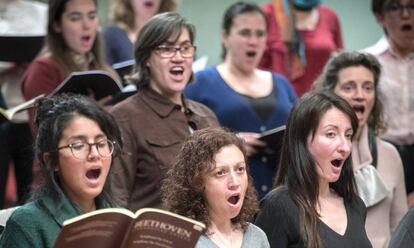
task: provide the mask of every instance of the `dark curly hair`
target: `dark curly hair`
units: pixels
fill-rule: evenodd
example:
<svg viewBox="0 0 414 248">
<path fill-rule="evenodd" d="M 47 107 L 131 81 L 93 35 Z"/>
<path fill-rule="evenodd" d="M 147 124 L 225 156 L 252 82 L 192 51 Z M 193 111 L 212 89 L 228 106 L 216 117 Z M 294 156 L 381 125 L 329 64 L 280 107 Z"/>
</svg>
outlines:
<svg viewBox="0 0 414 248">
<path fill-rule="evenodd" d="M 247 157 L 243 141 L 233 133 L 219 128 L 208 128 L 197 131 L 191 136 L 187 140 L 183 145 L 174 164 L 168 171 L 165 179 L 162 185 L 163 203 L 165 208 L 176 213 L 205 223 L 207 227 L 211 225 L 211 221 L 206 200 L 204 196 L 204 178 L 206 174 L 214 170 L 215 166 L 214 156 L 218 153 L 221 148 L 231 145 L 235 145 L 243 154 L 245 161 L 247 161 Z M 239 215 L 232 219 L 232 223 L 236 225 L 245 231 L 249 221 L 251 221 L 258 208 L 257 195 L 252 183 L 252 179 L 247 168 L 248 184 L 245 197 L 244 202 Z"/>
</svg>

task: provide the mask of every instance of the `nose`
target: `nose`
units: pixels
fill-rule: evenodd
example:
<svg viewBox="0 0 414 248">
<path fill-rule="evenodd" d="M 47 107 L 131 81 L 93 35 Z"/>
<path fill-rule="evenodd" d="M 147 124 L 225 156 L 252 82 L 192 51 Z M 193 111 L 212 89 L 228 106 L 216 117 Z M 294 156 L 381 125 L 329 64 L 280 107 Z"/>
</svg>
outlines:
<svg viewBox="0 0 414 248">
<path fill-rule="evenodd" d="M 90 29 L 90 28 L 92 25 L 93 20 L 89 19 L 91 18 L 85 17 L 83 18 L 82 19 L 82 25 L 83 29 Z"/>
<path fill-rule="evenodd" d="M 171 59 L 174 61 L 182 61 L 184 58 L 182 55 L 180 50 L 178 49 L 176 49 L 174 53 L 174 54 Z"/>
<path fill-rule="evenodd" d="M 364 93 L 364 89 L 363 91 L 362 87 L 356 87 L 354 97 L 357 100 L 363 100 L 365 96 Z"/>
<path fill-rule="evenodd" d="M 240 186 L 240 182 L 238 176 L 235 171 L 231 171 L 229 174 L 228 183 L 230 189 L 234 189 Z"/>
<path fill-rule="evenodd" d="M 89 149 L 88 159 L 95 159 L 99 157 L 100 157 L 100 155 L 98 151 L 97 145 L 90 145 L 90 151 Z"/>
<path fill-rule="evenodd" d="M 348 156 L 351 152 L 352 147 L 352 143 L 350 139 L 348 137 L 344 136 L 342 136 L 340 142 L 339 148 L 339 152 L 343 154 L 344 155 Z"/>
<path fill-rule="evenodd" d="M 410 5 L 406 5 L 408 6 L 402 6 L 401 11 L 400 13 L 402 17 L 410 17 L 412 15 L 412 11 Z"/>
</svg>

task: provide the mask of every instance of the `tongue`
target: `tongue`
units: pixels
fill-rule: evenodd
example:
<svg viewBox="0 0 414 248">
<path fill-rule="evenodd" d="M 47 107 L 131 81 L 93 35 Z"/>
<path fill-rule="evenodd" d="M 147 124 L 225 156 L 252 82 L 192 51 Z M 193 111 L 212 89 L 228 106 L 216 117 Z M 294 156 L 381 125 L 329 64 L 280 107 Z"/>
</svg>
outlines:
<svg viewBox="0 0 414 248">
<path fill-rule="evenodd" d="M 228 201 L 232 204 L 234 205 L 235 204 L 238 202 L 238 197 L 237 196 L 233 196 L 229 198 Z"/>
</svg>

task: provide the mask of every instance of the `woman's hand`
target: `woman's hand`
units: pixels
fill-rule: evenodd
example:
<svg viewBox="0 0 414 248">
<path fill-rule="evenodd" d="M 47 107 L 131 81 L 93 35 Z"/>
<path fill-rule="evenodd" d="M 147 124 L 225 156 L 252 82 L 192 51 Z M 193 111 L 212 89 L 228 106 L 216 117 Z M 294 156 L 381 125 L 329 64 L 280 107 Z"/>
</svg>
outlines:
<svg viewBox="0 0 414 248">
<path fill-rule="evenodd" d="M 244 140 L 245 144 L 246 151 L 248 156 L 251 156 L 257 153 L 259 149 L 266 146 L 266 143 L 262 141 L 259 140 L 260 135 L 259 133 L 247 132 L 239 132 L 237 135 Z"/>
</svg>

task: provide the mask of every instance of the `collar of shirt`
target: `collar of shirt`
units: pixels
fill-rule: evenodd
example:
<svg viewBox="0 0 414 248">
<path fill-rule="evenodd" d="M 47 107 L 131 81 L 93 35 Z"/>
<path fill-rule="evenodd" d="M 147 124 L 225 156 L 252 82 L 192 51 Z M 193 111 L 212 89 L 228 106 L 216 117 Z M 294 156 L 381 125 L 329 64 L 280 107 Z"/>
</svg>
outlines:
<svg viewBox="0 0 414 248">
<path fill-rule="evenodd" d="M 380 56 L 384 54 L 388 54 L 398 59 L 406 59 L 401 57 L 398 53 L 397 54 L 394 50 L 390 45 L 388 40 L 386 36 L 382 36 L 374 45 L 363 50 L 366 52 L 372 54 L 376 56 Z M 414 59 L 414 53 L 410 53 L 406 58 L 407 59 Z"/>
<path fill-rule="evenodd" d="M 144 87 L 139 90 L 143 97 L 143 101 L 146 102 L 149 107 L 156 113 L 160 116 L 164 118 L 169 116 L 173 111 L 181 111 L 181 108 L 184 108 L 184 113 L 189 116 L 194 113 L 200 116 L 205 116 L 204 112 L 201 112 L 196 108 L 192 102 L 186 99 L 182 96 L 182 100 L 184 107 L 174 103 L 170 100 L 148 87 Z"/>
</svg>

